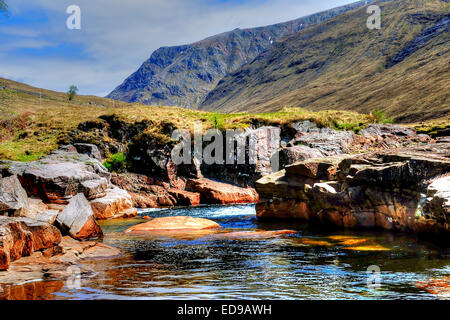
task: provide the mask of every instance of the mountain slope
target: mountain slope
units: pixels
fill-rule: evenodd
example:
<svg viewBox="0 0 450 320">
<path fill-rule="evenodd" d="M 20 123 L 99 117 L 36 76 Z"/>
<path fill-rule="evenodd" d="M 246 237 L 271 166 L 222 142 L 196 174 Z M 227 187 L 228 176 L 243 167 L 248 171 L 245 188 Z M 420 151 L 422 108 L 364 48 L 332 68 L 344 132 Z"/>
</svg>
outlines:
<svg viewBox="0 0 450 320">
<path fill-rule="evenodd" d="M 109 98 L 129 102 L 139 102 L 150 105 L 175 105 L 185 107 L 196 107 L 203 101 L 206 96 L 224 76 L 239 69 L 243 65 L 250 62 L 262 52 L 273 46 L 273 43 L 281 38 L 295 33 L 304 28 L 324 21 L 362 5 L 363 1 L 333 9 L 288 22 L 269 26 L 250 29 L 238 29 L 208 38 L 192 44 L 172 47 L 164 47 L 157 50 L 150 57 L 139 69 L 108 95 Z"/>
<path fill-rule="evenodd" d="M 424 120 L 446 115 L 450 112 L 449 84 L 450 80 L 450 34 L 449 29 L 450 5 L 447 1 L 432 0 L 394 1 L 375 1 L 382 9 L 382 30 L 369 30 L 366 26 L 368 15 L 365 7 L 350 11 L 325 22 L 305 29 L 279 43 L 236 72 L 225 77 L 208 96 L 200 108 L 226 112 L 246 111 L 255 112 L 280 110 L 284 107 L 301 107 L 313 110 L 340 109 L 369 112 L 379 108 L 400 121 L 411 121 Z"/>
</svg>

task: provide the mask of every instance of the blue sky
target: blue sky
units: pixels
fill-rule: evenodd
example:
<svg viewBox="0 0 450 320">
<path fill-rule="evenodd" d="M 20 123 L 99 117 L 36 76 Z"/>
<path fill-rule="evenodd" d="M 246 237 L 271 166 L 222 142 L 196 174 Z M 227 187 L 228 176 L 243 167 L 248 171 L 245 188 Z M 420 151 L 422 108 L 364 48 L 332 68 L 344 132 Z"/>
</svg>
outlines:
<svg viewBox="0 0 450 320">
<path fill-rule="evenodd" d="M 239 28 L 261 26 L 286 21 L 331 8 L 353 2 L 344 0 L 178 0 L 7 0 L 10 12 L 9 17 L 0 14 L 0 76 L 51 90 L 66 91 L 71 84 L 78 85 L 81 94 L 90 94 L 105 96 L 133 72 L 159 47 L 191 43 L 219 33 Z M 81 8 L 81 30 L 67 30 L 66 21 L 69 16 L 66 12 L 67 7 L 74 4 Z"/>
</svg>

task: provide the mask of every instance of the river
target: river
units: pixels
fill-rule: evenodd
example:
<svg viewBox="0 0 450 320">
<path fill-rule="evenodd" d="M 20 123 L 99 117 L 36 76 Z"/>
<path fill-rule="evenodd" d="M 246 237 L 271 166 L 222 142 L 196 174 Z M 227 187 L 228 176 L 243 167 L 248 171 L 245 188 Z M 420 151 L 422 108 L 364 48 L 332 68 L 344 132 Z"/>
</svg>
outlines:
<svg viewBox="0 0 450 320">
<path fill-rule="evenodd" d="M 293 221 L 263 222 L 256 219 L 254 205 L 239 205 L 235 206 L 212 206 L 143 211 L 139 214 L 155 217 L 183 215 L 211 219 L 230 231 L 276 230 L 289 229 L 298 233 L 271 239 L 217 239 L 209 237 L 149 237 L 125 235 L 123 231 L 134 224 L 145 222 L 142 218 L 106 221 L 101 222 L 105 235 L 104 243 L 121 249 L 125 254 L 119 258 L 88 262 L 97 272 L 95 276 L 81 280 L 81 286 L 77 288 L 69 287 L 66 282 L 42 282 L 34 287 L 42 291 L 38 298 L 47 299 L 433 299 L 449 297 L 433 294 L 420 287 L 418 283 L 432 279 L 441 279 L 450 276 L 450 251 L 410 235 L 389 232 L 337 231 Z M 374 266 L 382 271 L 379 275 L 368 274 L 368 268 Z M 370 276 L 374 277 L 377 287 L 368 282 Z"/>
</svg>

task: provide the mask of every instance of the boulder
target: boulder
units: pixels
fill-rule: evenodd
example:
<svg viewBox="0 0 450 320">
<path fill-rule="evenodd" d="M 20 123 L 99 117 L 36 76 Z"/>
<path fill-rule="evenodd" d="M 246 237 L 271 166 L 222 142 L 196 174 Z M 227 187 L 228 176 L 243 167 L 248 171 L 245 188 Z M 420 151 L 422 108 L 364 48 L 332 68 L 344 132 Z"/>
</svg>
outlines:
<svg viewBox="0 0 450 320">
<path fill-rule="evenodd" d="M 182 190 L 174 189 L 168 189 L 169 194 L 173 196 L 176 200 L 178 206 L 196 206 L 200 204 L 200 194 L 198 193 L 190 192 Z"/>
<path fill-rule="evenodd" d="M 98 238 L 104 236 L 101 228 L 98 224 L 94 217 L 94 213 L 89 202 L 87 200 L 83 194 L 78 194 L 69 201 L 69 203 L 57 217 L 56 222 L 63 230 L 69 233 L 72 238 L 79 240 L 84 240 L 92 238 Z"/>
<path fill-rule="evenodd" d="M 249 203 L 254 203 L 258 202 L 259 197 L 255 189 L 251 188 L 243 188 L 223 183 L 218 182 L 203 178 L 203 179 L 190 180 L 187 182 L 186 189 L 193 192 L 200 193 L 201 204 L 226 204 Z"/>
<path fill-rule="evenodd" d="M 4 217 L 0 216 L 0 270 L 7 270 L 12 262 L 22 257 L 28 256 L 34 252 L 53 247 L 58 245 L 61 241 L 61 233 L 57 228 L 47 223 L 26 218 Z"/>
<path fill-rule="evenodd" d="M 148 222 L 137 225 L 130 228 L 125 231 L 125 233 L 143 233 L 165 231 L 181 231 L 186 232 L 198 230 L 218 229 L 222 227 L 213 221 L 201 218 L 196 218 L 181 216 L 175 216 L 171 217 L 156 218 Z"/>
<path fill-rule="evenodd" d="M 27 194 L 18 180 L 17 176 L 13 175 L 5 178 L 0 178 L 0 214 L 4 213 L 16 215 L 24 215 L 30 210 L 30 206 Z"/>
<path fill-rule="evenodd" d="M 70 152 L 65 152 L 60 150 L 43 159 L 24 164 L 16 163 L 9 163 L 6 170 L 6 164 L 2 165 L 3 171 L 16 172 L 21 183 L 29 195 L 38 197 L 48 202 L 65 204 L 76 194 L 82 192 L 89 200 L 103 196 L 109 184 L 110 175 L 100 162 L 87 156 Z"/>
<path fill-rule="evenodd" d="M 106 194 L 104 197 L 93 200 L 90 203 L 96 219 L 101 220 L 115 218 L 124 218 L 133 217 L 137 216 L 137 210 L 133 207 L 132 198 L 128 192 L 117 187 L 113 187 L 106 190 Z"/>
</svg>

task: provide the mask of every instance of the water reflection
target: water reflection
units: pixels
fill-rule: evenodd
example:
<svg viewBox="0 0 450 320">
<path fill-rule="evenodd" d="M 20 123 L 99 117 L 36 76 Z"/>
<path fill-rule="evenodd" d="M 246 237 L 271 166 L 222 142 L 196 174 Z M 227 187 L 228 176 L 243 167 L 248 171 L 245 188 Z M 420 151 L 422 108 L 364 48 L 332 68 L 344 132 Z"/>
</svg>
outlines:
<svg viewBox="0 0 450 320">
<path fill-rule="evenodd" d="M 101 223 L 106 235 L 104 242 L 120 248 L 126 255 L 112 260 L 90 261 L 89 265 L 98 273 L 95 277 L 82 280 L 82 288 L 73 290 L 68 288 L 48 285 L 51 290 L 34 287 L 35 294 L 22 295 L 15 293 L 10 297 L 21 297 L 57 299 L 390 299 L 409 298 L 432 299 L 440 298 L 425 286 L 417 286 L 418 282 L 442 278 L 450 274 L 450 256 L 449 251 L 404 235 L 385 232 L 339 232 L 322 229 L 291 221 L 261 222 L 255 219 L 253 206 L 235 206 L 231 207 L 206 207 L 185 209 L 162 210 L 143 213 L 152 217 L 172 215 L 187 215 L 215 220 L 228 231 L 236 232 L 260 230 L 295 230 L 296 234 L 285 234 L 275 238 L 252 239 L 194 236 L 196 237 L 132 236 L 123 234 L 124 229 L 146 220 L 140 219 L 109 221 Z M 367 267 L 378 264 L 382 271 L 382 286 L 376 290 L 367 287 Z M 435 282 L 434 288 L 441 283 Z"/>
</svg>

